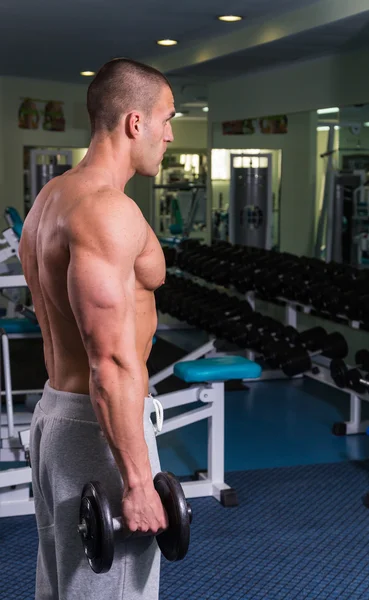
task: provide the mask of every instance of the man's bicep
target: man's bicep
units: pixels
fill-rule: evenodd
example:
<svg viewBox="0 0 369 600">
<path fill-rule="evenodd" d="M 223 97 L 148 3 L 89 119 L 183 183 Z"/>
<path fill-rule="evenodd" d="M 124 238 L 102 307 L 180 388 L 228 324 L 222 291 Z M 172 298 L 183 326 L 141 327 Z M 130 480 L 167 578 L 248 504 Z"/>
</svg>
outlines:
<svg viewBox="0 0 369 600">
<path fill-rule="evenodd" d="M 103 256 L 94 253 L 82 247 L 71 248 L 70 255 L 70 262 L 68 270 L 68 292 L 70 304 L 86 350 L 90 358 L 115 355 L 120 353 L 123 337 L 126 341 L 126 348 L 135 343 L 135 319 L 134 268 L 131 260 L 127 256 L 124 265 L 109 261 Z"/>
</svg>

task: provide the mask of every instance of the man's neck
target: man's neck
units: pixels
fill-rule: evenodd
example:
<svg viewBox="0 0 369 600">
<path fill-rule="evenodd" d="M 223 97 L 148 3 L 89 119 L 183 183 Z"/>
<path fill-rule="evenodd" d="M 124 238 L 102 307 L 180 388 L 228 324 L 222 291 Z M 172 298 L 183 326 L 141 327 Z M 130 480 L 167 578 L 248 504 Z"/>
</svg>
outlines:
<svg viewBox="0 0 369 600">
<path fill-rule="evenodd" d="M 132 165 L 129 149 L 126 144 L 116 143 L 113 138 L 106 136 L 99 136 L 97 135 L 92 138 L 87 152 L 80 164 L 81 167 L 91 167 L 105 173 L 113 186 L 123 191 L 127 183 L 135 174 L 135 170 Z"/>
</svg>

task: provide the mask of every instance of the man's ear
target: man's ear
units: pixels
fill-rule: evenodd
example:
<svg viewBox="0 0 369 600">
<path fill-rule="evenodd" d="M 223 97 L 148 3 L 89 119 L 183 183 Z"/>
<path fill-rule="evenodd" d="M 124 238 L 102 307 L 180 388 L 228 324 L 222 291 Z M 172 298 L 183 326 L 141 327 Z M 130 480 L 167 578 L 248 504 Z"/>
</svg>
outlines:
<svg viewBox="0 0 369 600">
<path fill-rule="evenodd" d="M 125 129 L 127 137 L 131 139 L 136 139 L 141 133 L 143 125 L 143 121 L 141 113 L 133 111 L 125 116 Z"/>
</svg>

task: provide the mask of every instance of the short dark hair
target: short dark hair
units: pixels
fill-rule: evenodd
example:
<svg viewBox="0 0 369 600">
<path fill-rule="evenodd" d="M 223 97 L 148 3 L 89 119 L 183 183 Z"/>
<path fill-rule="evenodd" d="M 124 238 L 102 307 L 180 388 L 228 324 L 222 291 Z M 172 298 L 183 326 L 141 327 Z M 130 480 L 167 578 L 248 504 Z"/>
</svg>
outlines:
<svg viewBox="0 0 369 600">
<path fill-rule="evenodd" d="M 163 86 L 167 85 L 171 88 L 170 83 L 164 75 L 153 67 L 125 58 L 116 58 L 106 63 L 98 72 L 89 86 L 87 94 L 87 107 L 90 119 L 92 136 L 99 131 L 105 131 L 112 132 L 117 126 L 122 115 L 134 109 L 141 110 L 146 114 L 150 114 Z"/>
</svg>

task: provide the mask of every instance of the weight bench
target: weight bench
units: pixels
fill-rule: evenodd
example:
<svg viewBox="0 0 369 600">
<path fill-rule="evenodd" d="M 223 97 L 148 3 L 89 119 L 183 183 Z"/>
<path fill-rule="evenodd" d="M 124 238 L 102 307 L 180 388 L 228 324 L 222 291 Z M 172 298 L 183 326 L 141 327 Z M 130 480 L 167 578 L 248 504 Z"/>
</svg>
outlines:
<svg viewBox="0 0 369 600">
<path fill-rule="evenodd" d="M 255 380 L 261 376 L 261 365 L 240 356 L 224 356 L 190 361 L 182 361 L 174 364 L 174 375 L 186 382 L 194 385 L 187 389 L 157 396 L 163 407 L 164 411 L 175 407 L 184 406 L 192 403 L 201 402 L 202 406 L 192 409 L 181 414 L 165 420 L 161 431 L 157 435 L 162 435 L 166 433 L 204 419 L 208 419 L 208 459 L 207 472 L 200 476 L 199 480 L 181 483 L 187 498 L 213 496 L 225 506 L 233 506 L 238 504 L 236 491 L 229 487 L 224 481 L 224 382 L 232 380 Z"/>
<path fill-rule="evenodd" d="M 215 346 L 216 340 L 214 337 L 204 344 L 200 346 L 182 358 L 166 367 L 158 372 L 152 375 L 149 379 L 149 391 L 153 396 L 157 396 L 157 391 L 155 386 L 169 377 L 174 374 L 174 366 L 180 362 L 194 361 L 201 358 L 205 356 L 206 358 L 214 356 L 217 352 Z M 153 346 L 156 340 L 154 335 Z"/>
</svg>

